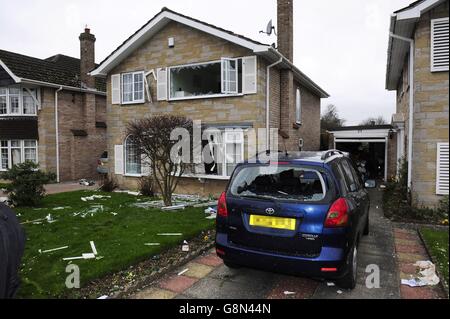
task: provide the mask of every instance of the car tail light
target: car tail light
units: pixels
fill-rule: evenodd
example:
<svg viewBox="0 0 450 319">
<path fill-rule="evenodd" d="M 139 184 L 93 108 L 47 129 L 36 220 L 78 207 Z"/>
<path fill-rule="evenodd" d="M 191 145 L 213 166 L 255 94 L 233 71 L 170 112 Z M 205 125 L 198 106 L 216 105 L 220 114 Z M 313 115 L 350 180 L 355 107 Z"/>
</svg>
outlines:
<svg viewBox="0 0 450 319">
<path fill-rule="evenodd" d="M 216 254 L 219 255 L 224 256 L 225 255 L 225 251 L 224 251 L 220 249 L 216 248 Z"/>
<path fill-rule="evenodd" d="M 217 212 L 219 216 L 224 217 L 228 217 L 228 213 L 226 203 L 226 194 L 227 193 L 223 192 L 220 197 L 218 203 L 218 210 Z"/>
<path fill-rule="evenodd" d="M 327 215 L 327 217 L 325 221 L 325 227 L 328 228 L 337 228 L 346 226 L 348 223 L 348 206 L 347 202 L 344 198 L 340 198 L 332 204 Z"/>
<path fill-rule="evenodd" d="M 321 268 L 321 272 L 337 272 L 337 268 Z"/>
</svg>

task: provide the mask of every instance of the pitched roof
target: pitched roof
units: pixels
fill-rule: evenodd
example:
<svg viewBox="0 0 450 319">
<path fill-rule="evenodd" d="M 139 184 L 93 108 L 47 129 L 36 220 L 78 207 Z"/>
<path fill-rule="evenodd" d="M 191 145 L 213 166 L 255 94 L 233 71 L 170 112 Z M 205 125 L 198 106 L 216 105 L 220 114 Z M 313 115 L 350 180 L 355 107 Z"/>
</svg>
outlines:
<svg viewBox="0 0 450 319">
<path fill-rule="evenodd" d="M 231 42 L 251 50 L 256 54 L 263 56 L 270 61 L 274 62 L 281 59 L 284 61 L 278 67 L 292 69 L 297 80 L 308 88 L 314 93 L 323 98 L 329 97 L 329 94 L 321 88 L 297 68 L 286 58 L 279 52 L 271 46 L 246 37 L 205 22 L 196 19 L 176 12 L 165 7 L 162 10 L 126 40 L 107 57 L 103 60 L 97 68 L 91 71 L 91 74 L 95 76 L 103 76 L 107 74 L 137 48 L 159 31 L 171 21 L 175 21 Z"/>
<path fill-rule="evenodd" d="M 59 54 L 46 59 L 40 59 L 4 50 L 0 50 L 0 60 L 9 70 L 16 77 L 23 80 L 37 81 L 42 82 L 69 87 L 74 89 L 78 88 L 82 89 L 80 78 L 80 60 L 75 58 Z M 96 89 L 101 92 L 106 92 L 106 80 L 98 77 L 96 80 Z"/>
</svg>

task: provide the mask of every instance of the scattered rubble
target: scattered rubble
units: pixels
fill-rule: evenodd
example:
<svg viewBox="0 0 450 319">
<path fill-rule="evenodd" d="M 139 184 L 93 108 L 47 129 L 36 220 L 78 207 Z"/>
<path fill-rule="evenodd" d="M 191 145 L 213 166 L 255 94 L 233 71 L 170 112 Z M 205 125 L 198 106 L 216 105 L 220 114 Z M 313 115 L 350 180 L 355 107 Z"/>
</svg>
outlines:
<svg viewBox="0 0 450 319">
<path fill-rule="evenodd" d="M 417 261 L 414 265 L 418 270 L 418 275 L 414 276 L 415 275 L 409 275 L 409 278 L 404 279 L 400 280 L 402 285 L 406 285 L 411 287 L 415 287 L 434 286 L 439 284 L 440 280 L 436 273 L 436 269 L 434 264 L 430 261 Z"/>
<path fill-rule="evenodd" d="M 91 195 L 93 196 L 85 197 L 81 197 L 81 200 L 85 202 L 89 201 L 93 201 L 97 199 L 111 199 L 111 196 L 95 195 Z"/>
<path fill-rule="evenodd" d="M 68 246 L 63 246 L 65 247 L 61 247 L 47 250 L 42 251 L 40 248 L 38 252 L 41 254 L 49 253 L 58 251 L 62 250 L 67 249 L 70 247 Z"/>
</svg>

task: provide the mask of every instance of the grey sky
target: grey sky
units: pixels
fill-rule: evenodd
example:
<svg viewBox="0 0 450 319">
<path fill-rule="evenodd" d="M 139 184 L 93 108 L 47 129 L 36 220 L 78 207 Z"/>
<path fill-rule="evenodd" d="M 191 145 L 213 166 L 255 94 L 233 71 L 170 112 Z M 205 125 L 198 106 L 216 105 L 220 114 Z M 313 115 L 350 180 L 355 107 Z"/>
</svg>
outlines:
<svg viewBox="0 0 450 319">
<path fill-rule="evenodd" d="M 53 0 L 0 0 L 0 48 L 6 50 L 42 58 L 59 53 L 79 57 L 79 47 L 78 36 L 86 24 L 90 27 L 97 38 L 96 47 L 96 60 L 99 62 L 165 6 L 171 9 L 266 43 L 276 42 L 275 36 L 270 37 L 258 34 L 272 18 L 276 23 L 276 0 L 229 0 L 225 2 L 217 0 L 132 0 L 123 1 L 91 0 L 68 1 Z M 294 0 L 295 38 L 295 64 L 330 94 L 331 98 L 322 101 L 322 108 L 331 103 L 336 105 L 348 124 L 356 124 L 368 117 L 382 115 L 389 121 L 395 109 L 395 94 L 384 90 L 388 37 L 389 17 L 392 12 L 414 1 L 410 0 Z"/>
</svg>

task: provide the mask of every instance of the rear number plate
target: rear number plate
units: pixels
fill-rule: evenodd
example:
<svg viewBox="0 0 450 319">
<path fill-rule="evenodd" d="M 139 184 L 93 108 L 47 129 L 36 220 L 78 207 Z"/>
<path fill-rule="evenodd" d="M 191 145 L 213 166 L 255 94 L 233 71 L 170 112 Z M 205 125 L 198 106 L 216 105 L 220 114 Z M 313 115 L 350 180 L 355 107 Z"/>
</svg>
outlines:
<svg viewBox="0 0 450 319">
<path fill-rule="evenodd" d="M 272 217 L 256 215 L 251 215 L 250 218 L 250 225 L 256 227 L 271 228 L 276 229 L 291 230 L 295 230 L 296 228 L 296 219 L 284 218 L 276 217 Z"/>
</svg>

